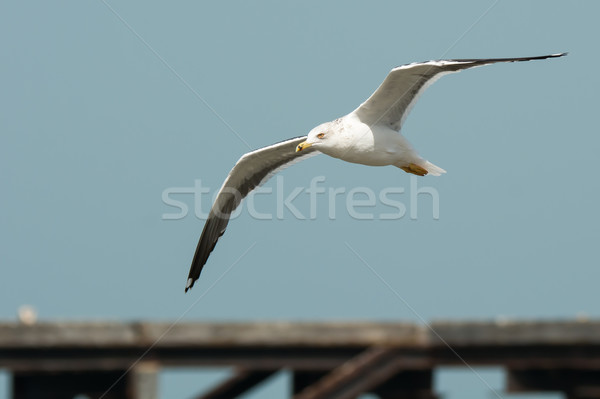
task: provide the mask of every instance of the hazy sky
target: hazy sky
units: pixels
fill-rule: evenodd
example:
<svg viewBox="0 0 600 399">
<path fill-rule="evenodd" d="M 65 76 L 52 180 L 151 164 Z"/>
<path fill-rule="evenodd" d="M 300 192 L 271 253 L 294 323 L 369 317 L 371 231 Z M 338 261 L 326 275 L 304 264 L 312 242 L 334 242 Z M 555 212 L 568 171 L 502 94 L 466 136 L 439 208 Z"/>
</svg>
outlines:
<svg viewBox="0 0 600 399">
<path fill-rule="evenodd" d="M 435 319 L 572 318 L 579 312 L 600 317 L 597 264 L 600 184 L 596 174 L 600 141 L 597 125 L 600 3 L 591 1 L 462 2 L 304 2 L 293 4 L 278 2 L 126 2 L 98 1 L 3 1 L 0 5 L 1 72 L 0 77 L 0 261 L 2 265 L 0 319 L 13 320 L 20 304 L 32 304 L 43 319 L 176 319 L 185 313 L 185 320 L 344 319 L 427 321 Z M 184 285 L 203 221 L 194 215 L 194 199 L 203 211 L 237 159 L 248 150 L 307 133 L 312 127 L 350 112 L 370 95 L 394 65 L 431 59 L 530 56 L 569 51 L 568 58 L 489 66 L 444 77 L 424 94 L 402 130 L 423 157 L 449 171 L 445 176 L 414 179 L 395 167 L 376 168 L 349 164 L 322 155 L 293 166 L 275 179 L 233 220 L 193 289 L 184 295 Z M 165 377 L 164 395 L 186 398 L 197 392 L 193 377 Z M 163 202 L 164 195 L 187 204 L 187 216 L 170 221 L 180 210 Z M 313 180 L 325 192 L 312 198 L 305 190 Z M 281 379 L 263 397 L 279 397 L 284 386 Z M 205 195 L 190 194 L 196 183 L 211 190 Z M 414 313 L 377 277 L 374 271 L 410 305 Z M 366 204 L 375 203 L 348 209 L 348 201 L 363 200 Z M 474 389 L 487 392 L 478 380 L 469 380 Z"/>
</svg>

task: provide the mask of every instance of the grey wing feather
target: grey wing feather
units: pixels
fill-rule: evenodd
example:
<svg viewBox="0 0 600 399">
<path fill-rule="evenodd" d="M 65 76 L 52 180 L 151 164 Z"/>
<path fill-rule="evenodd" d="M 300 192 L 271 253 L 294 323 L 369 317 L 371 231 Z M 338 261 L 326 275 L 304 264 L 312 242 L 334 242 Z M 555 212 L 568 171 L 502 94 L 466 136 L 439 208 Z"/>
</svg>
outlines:
<svg viewBox="0 0 600 399">
<path fill-rule="evenodd" d="M 395 130 L 399 131 L 406 117 L 421 94 L 433 83 L 443 75 L 460 71 L 466 69 L 501 62 L 512 62 L 538 60 L 563 56 L 568 53 L 556 54 L 532 57 L 483 59 L 461 59 L 432 61 L 408 64 L 392 69 L 383 82 L 373 94 L 353 112 L 363 122 L 370 125 L 380 124 L 388 126 Z"/>
<path fill-rule="evenodd" d="M 259 186 L 279 171 L 299 161 L 320 153 L 310 147 L 301 152 L 295 153 L 297 145 L 304 141 L 307 137 L 298 137 L 250 152 L 242 156 L 230 172 L 219 192 L 212 207 L 199 240 L 187 280 L 185 291 L 192 287 L 194 283 L 198 278 L 210 254 L 214 248 L 218 240 L 225 232 L 231 214 L 245 197 L 254 189 Z"/>
</svg>

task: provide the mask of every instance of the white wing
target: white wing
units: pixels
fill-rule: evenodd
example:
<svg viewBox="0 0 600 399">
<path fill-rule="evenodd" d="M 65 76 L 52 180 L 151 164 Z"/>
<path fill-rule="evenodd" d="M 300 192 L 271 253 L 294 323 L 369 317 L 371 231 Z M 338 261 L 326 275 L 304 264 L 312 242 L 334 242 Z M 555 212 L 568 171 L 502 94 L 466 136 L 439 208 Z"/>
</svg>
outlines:
<svg viewBox="0 0 600 399">
<path fill-rule="evenodd" d="M 190 270 L 185 290 L 191 288 L 200 275 L 202 269 L 219 238 L 223 235 L 228 224 L 231 213 L 237 208 L 241 201 L 245 197 L 254 189 L 262 184 L 279 171 L 299 161 L 320 153 L 312 148 L 307 148 L 299 153 L 295 151 L 298 144 L 306 140 L 306 137 L 298 137 L 278 143 L 247 153 L 241 157 L 230 172 L 219 192 L 212 207 L 199 240 Z"/>
<path fill-rule="evenodd" d="M 443 75 L 460 71 L 464 69 L 501 62 L 510 62 L 536 60 L 565 56 L 567 53 L 531 57 L 511 58 L 442 60 L 414 63 L 397 67 L 391 70 L 383 82 L 373 94 L 353 112 L 365 123 L 371 125 L 379 124 L 388 126 L 395 130 L 399 131 L 406 117 L 423 91 Z"/>
</svg>

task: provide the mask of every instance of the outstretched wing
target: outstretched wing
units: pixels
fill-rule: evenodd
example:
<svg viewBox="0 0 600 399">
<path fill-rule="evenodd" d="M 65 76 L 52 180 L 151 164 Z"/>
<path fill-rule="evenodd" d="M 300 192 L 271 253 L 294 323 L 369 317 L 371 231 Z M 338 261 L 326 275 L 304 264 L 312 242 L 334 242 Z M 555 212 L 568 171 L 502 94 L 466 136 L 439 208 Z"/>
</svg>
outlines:
<svg viewBox="0 0 600 399">
<path fill-rule="evenodd" d="M 532 57 L 484 59 L 469 59 L 441 60 L 407 64 L 392 69 L 383 82 L 372 95 L 353 112 L 365 123 L 371 125 L 379 124 L 388 126 L 395 130 L 399 131 L 406 117 L 423 91 L 443 75 L 460 71 L 464 69 L 496 63 L 538 60 L 563 56 L 568 53 L 556 54 Z"/>
<path fill-rule="evenodd" d="M 212 207 L 199 240 L 190 270 L 185 290 L 187 292 L 198 278 L 210 254 L 214 248 L 218 240 L 225 232 L 231 214 L 245 197 L 254 189 L 266 181 L 279 171 L 299 161 L 320 153 L 310 147 L 300 152 L 295 151 L 298 144 L 306 140 L 306 136 L 287 140 L 247 153 L 241 157 L 230 172 L 219 192 Z"/>
</svg>

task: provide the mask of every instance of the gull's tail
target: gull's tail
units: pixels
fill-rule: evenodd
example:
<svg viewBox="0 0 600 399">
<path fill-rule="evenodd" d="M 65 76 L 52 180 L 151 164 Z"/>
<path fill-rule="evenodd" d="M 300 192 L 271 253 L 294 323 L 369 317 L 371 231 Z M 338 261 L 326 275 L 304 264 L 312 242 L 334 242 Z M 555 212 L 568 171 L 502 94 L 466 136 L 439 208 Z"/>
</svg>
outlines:
<svg viewBox="0 0 600 399">
<path fill-rule="evenodd" d="M 427 170 L 428 174 L 435 176 L 439 176 L 444 173 L 446 173 L 447 172 L 443 169 L 435 165 L 428 161 L 424 161 L 424 162 L 421 166 L 425 169 Z"/>
</svg>

